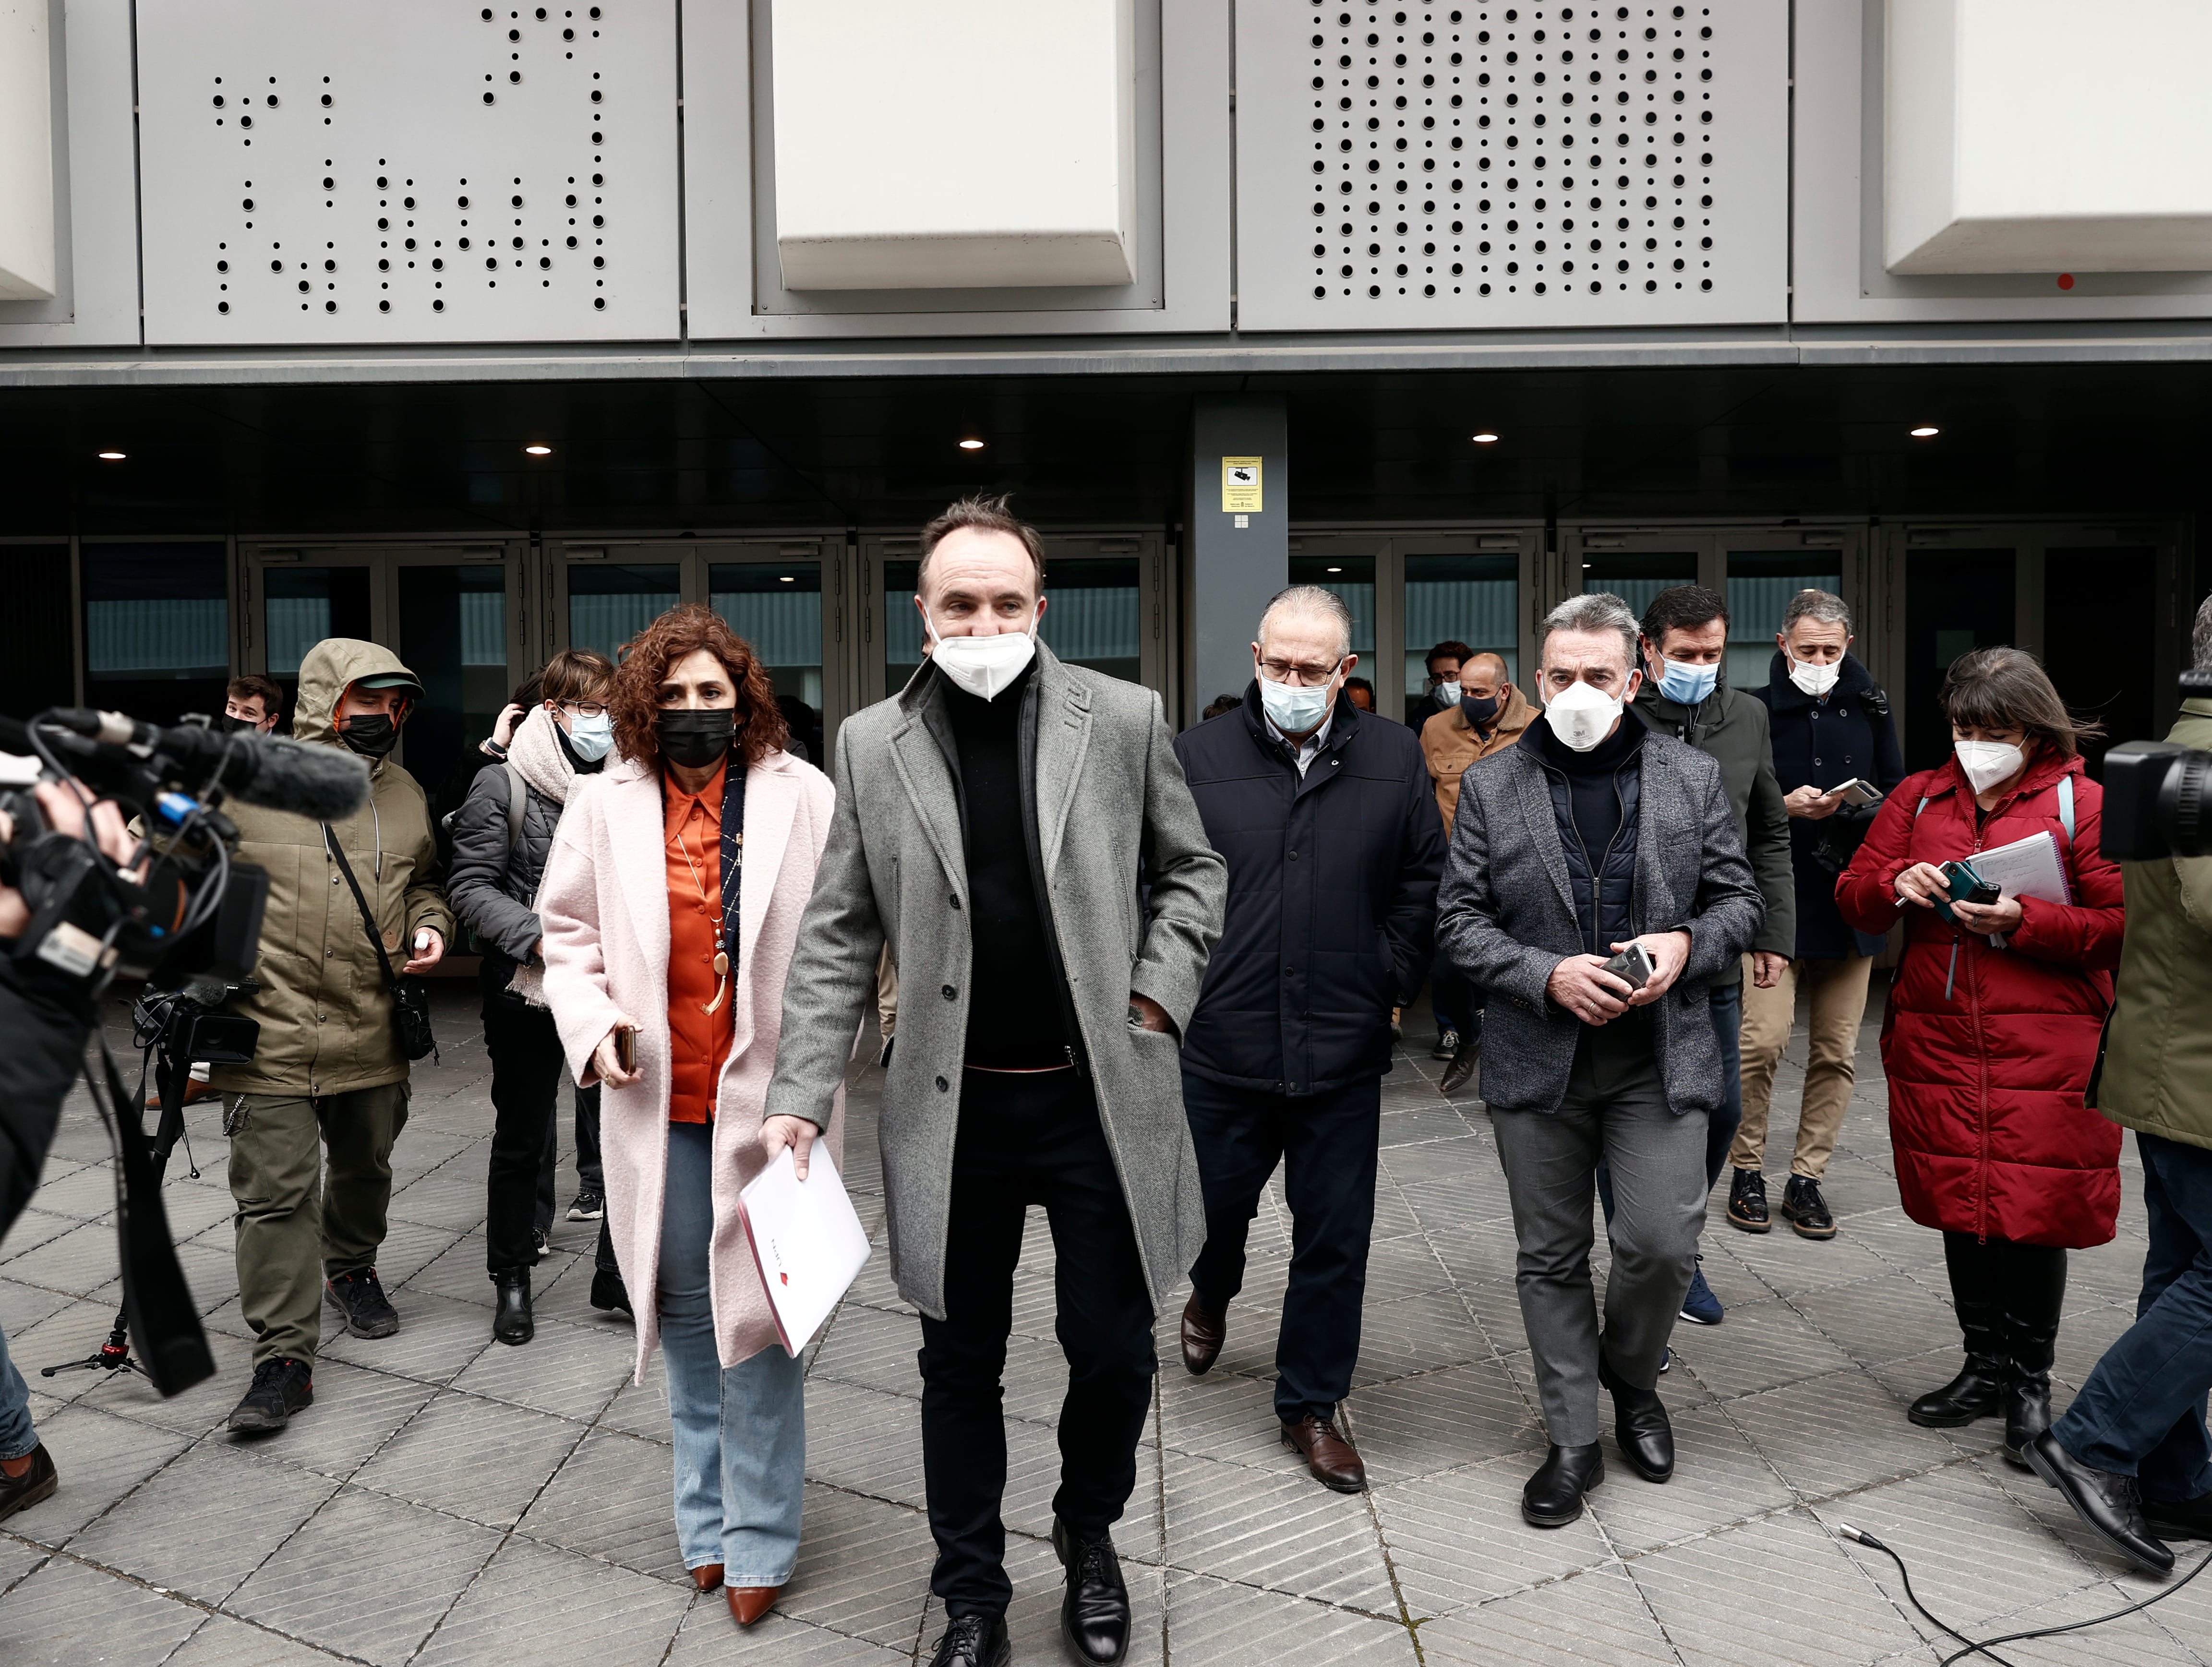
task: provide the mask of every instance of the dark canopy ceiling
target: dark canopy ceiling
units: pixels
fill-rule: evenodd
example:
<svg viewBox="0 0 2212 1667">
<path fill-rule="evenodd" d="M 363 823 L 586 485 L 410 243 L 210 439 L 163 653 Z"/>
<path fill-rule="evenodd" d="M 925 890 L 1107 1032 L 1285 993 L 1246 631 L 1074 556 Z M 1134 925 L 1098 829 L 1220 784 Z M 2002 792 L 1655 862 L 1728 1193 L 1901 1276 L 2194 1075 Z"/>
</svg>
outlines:
<svg viewBox="0 0 2212 1667">
<path fill-rule="evenodd" d="M 1280 392 L 1290 403 L 1291 512 L 1300 520 L 2033 512 L 2194 510 L 2211 426 L 2206 368 L 2193 364 L 1361 373 L 1239 378 L 878 379 L 47 390 L 0 392 L 0 534 L 502 532 L 915 525 L 954 494 L 1011 489 L 1029 517 L 1046 524 L 1170 524 L 1180 518 L 1189 398 L 1200 392 Z M 1906 437 L 1921 422 L 1942 427 L 1933 441 Z M 1486 427 L 1504 439 L 1480 448 L 1468 437 Z"/>
</svg>

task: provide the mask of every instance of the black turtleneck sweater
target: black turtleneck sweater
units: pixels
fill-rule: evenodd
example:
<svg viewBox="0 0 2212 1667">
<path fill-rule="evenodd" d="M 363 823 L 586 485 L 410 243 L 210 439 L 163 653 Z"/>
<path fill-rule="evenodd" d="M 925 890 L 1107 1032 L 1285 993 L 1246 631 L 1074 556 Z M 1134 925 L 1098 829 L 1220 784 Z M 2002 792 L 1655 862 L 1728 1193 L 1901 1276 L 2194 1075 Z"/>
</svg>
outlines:
<svg viewBox="0 0 2212 1667">
<path fill-rule="evenodd" d="M 1621 803 L 1613 778 L 1616 771 L 1639 749 L 1648 730 L 1633 707 L 1629 706 L 1614 732 L 1588 752 L 1575 752 L 1559 739 L 1544 717 L 1533 720 L 1524 736 L 1524 744 L 1534 742 L 1543 761 L 1563 773 L 1568 782 L 1572 817 L 1593 868 L 1601 864 L 1620 827 Z"/>
<path fill-rule="evenodd" d="M 1055 977 L 1022 806 L 1019 717 L 1035 672 L 1035 661 L 993 700 L 986 702 L 944 678 L 944 699 L 958 754 L 969 898 L 972 953 L 964 1062 L 971 1067 L 1005 1070 L 1050 1069 L 1069 1065 L 1061 997 Z"/>
</svg>

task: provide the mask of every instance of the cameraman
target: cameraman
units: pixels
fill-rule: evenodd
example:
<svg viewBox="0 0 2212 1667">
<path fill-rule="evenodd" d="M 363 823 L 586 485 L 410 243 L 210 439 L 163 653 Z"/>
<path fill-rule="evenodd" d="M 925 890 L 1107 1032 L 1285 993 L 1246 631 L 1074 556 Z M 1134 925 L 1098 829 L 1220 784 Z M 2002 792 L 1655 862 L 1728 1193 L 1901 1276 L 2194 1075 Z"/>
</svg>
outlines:
<svg viewBox="0 0 2212 1667">
<path fill-rule="evenodd" d="M 2212 1538 L 2212 1447 L 2206 1428 L 2207 1387 L 2212 1385 L 2212 858 L 2123 863 L 2129 914 L 2100 1080 L 2093 1082 L 2089 1101 L 2110 1120 L 2137 1132 L 2149 1241 L 2136 1323 L 2101 1357 L 2064 1415 L 2027 1450 L 2032 1465 L 2101 1537 L 2144 1566 L 2163 1573 L 2174 1563 L 2167 1540 Z M 2195 749 L 2212 749 L 2212 700 L 2188 698 L 2167 740 Z M 2194 667 L 2212 671 L 2212 597 L 2199 609 L 2193 630 Z"/>
<path fill-rule="evenodd" d="M 301 660 L 293 730 L 301 743 L 347 748 L 370 761 L 370 800 L 350 816 L 329 826 L 297 814 L 237 803 L 228 810 L 240 832 L 239 858 L 268 870 L 270 888 L 254 976 L 260 988 L 234 1007 L 261 1027 L 256 1058 L 214 1070 L 210 1082 L 225 1099 L 230 1186 L 237 1205 L 235 1254 L 243 1315 L 256 1337 L 252 1385 L 228 1419 L 233 1432 L 273 1433 L 312 1402 L 312 1370 L 325 1290 L 355 1337 L 390 1337 L 399 1323 L 374 1270 L 391 1192 L 390 1152 L 407 1118 L 409 1063 L 398 1043 L 391 979 L 435 967 L 455 927 L 438 882 L 434 834 L 422 788 L 389 757 L 422 685 L 390 650 L 364 640 L 331 638 L 314 646 Z M 333 836 L 344 862 L 331 856 L 325 835 Z M 363 903 L 374 918 L 376 939 L 363 917 Z"/>
<path fill-rule="evenodd" d="M 28 923 L 31 914 L 20 892 L 0 884 L 0 1031 L 11 1043 L 0 1078 L 0 1236 L 4 1236 L 35 1190 L 67 1094 L 76 1076 L 96 1015 L 76 981 L 52 975 L 40 962 L 15 960 L 15 942 Z M 0 1335 L 0 1520 L 35 1505 L 53 1494 L 58 1482 L 54 1463 L 36 1434 L 29 1414 L 27 1385 L 9 1358 L 4 1335 Z M 73 837 L 82 835 L 85 812 L 76 792 L 64 785 L 40 783 L 33 791 L 52 827 Z M 105 803 L 94 809 L 94 825 L 101 850 L 118 864 L 128 863 L 135 849 L 115 806 Z M 0 846 L 14 839 L 12 819 L 0 811 Z"/>
</svg>

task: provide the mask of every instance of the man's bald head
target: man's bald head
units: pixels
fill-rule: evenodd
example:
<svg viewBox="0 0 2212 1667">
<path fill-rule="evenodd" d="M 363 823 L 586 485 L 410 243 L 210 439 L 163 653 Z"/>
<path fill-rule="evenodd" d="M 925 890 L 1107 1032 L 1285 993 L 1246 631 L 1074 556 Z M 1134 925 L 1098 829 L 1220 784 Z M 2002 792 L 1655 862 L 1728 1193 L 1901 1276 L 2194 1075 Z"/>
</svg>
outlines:
<svg viewBox="0 0 2212 1667">
<path fill-rule="evenodd" d="M 1480 652 L 1471 657 L 1462 664 L 1460 679 L 1463 693 L 1477 699 L 1487 699 L 1499 696 L 1510 680 L 1509 669 L 1501 657 L 1492 652 Z"/>
</svg>

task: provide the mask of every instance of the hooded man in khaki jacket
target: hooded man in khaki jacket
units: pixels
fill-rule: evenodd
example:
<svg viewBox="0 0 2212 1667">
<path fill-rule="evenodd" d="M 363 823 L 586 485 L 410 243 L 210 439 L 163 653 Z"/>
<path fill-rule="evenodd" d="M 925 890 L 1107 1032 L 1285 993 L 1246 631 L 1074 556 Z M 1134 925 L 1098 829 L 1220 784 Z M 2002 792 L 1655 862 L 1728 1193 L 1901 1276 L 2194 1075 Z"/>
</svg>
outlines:
<svg viewBox="0 0 2212 1667">
<path fill-rule="evenodd" d="M 216 1067 L 210 1085 L 224 1097 L 231 1188 L 237 1208 L 235 1254 L 243 1315 L 256 1335 L 253 1385 L 228 1420 L 232 1431 L 274 1432 L 312 1401 L 312 1373 L 325 1290 L 355 1336 L 376 1338 L 396 1332 L 398 1318 L 383 1293 L 374 1264 L 386 1231 L 392 1146 L 407 1118 L 409 1064 L 396 1042 L 392 997 L 356 898 L 315 820 L 234 802 L 226 809 L 240 827 L 240 859 L 265 867 L 271 881 L 254 976 L 260 988 L 233 1008 L 260 1025 L 258 1052 L 250 1064 Z M 437 880 L 434 839 L 424 791 L 389 755 L 422 685 L 391 651 L 368 641 L 330 638 L 312 648 L 301 664 L 294 735 L 302 743 L 348 747 L 371 762 L 370 800 L 350 818 L 329 825 L 372 912 L 395 973 L 421 973 L 439 962 L 454 925 Z M 330 1180 L 320 1184 L 325 1146 Z"/>
</svg>

